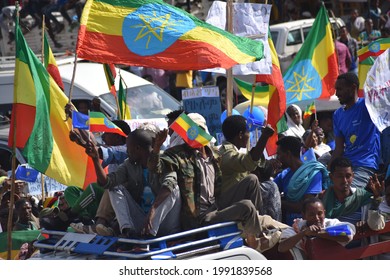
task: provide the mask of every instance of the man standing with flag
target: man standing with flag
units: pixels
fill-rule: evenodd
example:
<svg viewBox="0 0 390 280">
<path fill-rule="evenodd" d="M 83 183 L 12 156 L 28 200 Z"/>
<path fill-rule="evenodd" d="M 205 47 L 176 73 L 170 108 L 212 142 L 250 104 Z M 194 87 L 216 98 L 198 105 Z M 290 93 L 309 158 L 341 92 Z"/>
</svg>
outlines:
<svg viewBox="0 0 390 280">
<path fill-rule="evenodd" d="M 353 186 L 358 187 L 365 188 L 370 177 L 379 169 L 380 149 L 380 132 L 374 124 L 371 119 L 366 106 L 364 98 L 358 98 L 359 79 L 355 74 L 348 72 L 338 76 L 335 87 L 337 96 L 342 107 L 335 111 L 333 118 L 334 124 L 334 130 L 336 146 L 330 161 L 329 166 L 334 159 L 341 156 L 347 157 L 352 162 L 354 175 Z"/>
</svg>

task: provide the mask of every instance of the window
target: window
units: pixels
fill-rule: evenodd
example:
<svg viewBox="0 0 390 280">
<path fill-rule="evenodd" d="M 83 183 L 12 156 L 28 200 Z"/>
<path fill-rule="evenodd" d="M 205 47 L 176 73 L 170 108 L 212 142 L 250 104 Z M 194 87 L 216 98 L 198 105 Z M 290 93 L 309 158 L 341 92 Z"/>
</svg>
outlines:
<svg viewBox="0 0 390 280">
<path fill-rule="evenodd" d="M 287 38 L 287 45 L 290 46 L 300 44 L 303 42 L 300 29 L 298 29 L 289 32 Z"/>
<path fill-rule="evenodd" d="M 311 29 L 311 27 L 307 27 L 303 28 L 303 34 L 305 41 Z"/>
</svg>

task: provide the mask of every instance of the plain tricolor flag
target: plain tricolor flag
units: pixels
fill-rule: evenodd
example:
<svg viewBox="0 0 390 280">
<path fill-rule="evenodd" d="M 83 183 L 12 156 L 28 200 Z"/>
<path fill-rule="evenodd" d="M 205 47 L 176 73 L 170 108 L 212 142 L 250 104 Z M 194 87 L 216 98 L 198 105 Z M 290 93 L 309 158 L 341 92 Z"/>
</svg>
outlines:
<svg viewBox="0 0 390 280">
<path fill-rule="evenodd" d="M 49 44 L 46 34 L 46 32 L 43 32 L 44 36 L 44 65 L 47 70 L 57 84 L 61 89 L 63 92 L 64 90 L 64 86 L 56 61 Z"/>
<path fill-rule="evenodd" d="M 267 119 L 268 125 L 269 123 L 276 132 L 271 136 L 267 142 L 266 149 L 268 155 L 270 156 L 276 154 L 277 150 L 277 146 L 276 143 L 278 139 L 277 132 L 283 132 L 278 130 L 277 124 L 282 117 L 286 110 L 286 94 L 281 71 L 279 61 L 276 50 L 274 46 L 270 32 L 268 34 L 268 41 L 271 52 L 272 62 L 272 73 L 269 75 L 256 75 L 256 82 L 263 82 L 268 84 L 269 92 L 268 114 Z M 256 103 L 257 98 L 260 98 L 260 95 L 255 95 L 255 99 L 254 102 Z"/>
<path fill-rule="evenodd" d="M 252 62 L 262 59 L 264 47 L 262 43 L 246 38 L 237 36 L 206 23 L 181 9 L 170 5 L 161 0 L 87 0 L 83 10 L 78 38 L 78 42 L 76 50 L 78 57 L 103 63 L 111 63 L 150 67 L 169 70 L 198 70 L 217 67 L 229 68 L 234 65 Z"/>
<path fill-rule="evenodd" d="M 11 120 L 11 127 L 9 137 L 9 145 L 11 146 L 15 143 L 16 147 L 23 148 L 23 154 L 31 167 L 67 186 L 72 186 L 84 187 L 97 180 L 92 160 L 86 155 L 84 148 L 69 140 L 69 132 L 72 128 L 71 119 L 66 119 L 64 107 L 68 103 L 68 99 L 32 51 L 28 46 L 18 25 L 16 25 L 16 52 L 14 86 L 14 101 Z M 13 137 L 14 125 L 16 130 L 16 138 Z"/>
</svg>

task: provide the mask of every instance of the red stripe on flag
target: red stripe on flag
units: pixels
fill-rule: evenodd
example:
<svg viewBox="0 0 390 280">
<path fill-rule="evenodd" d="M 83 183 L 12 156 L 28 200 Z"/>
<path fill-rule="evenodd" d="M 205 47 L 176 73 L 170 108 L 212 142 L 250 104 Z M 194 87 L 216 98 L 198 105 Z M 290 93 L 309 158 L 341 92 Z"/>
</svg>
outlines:
<svg viewBox="0 0 390 280">
<path fill-rule="evenodd" d="M 61 89 L 63 92 L 64 90 L 64 85 L 61 77 L 57 66 L 49 63 L 47 67 L 47 70 L 57 84 Z"/>
<path fill-rule="evenodd" d="M 14 132 L 13 132 L 15 117 L 16 119 L 16 127 L 17 125 L 16 134 L 16 147 L 23 148 L 27 142 L 32 132 L 35 120 L 36 111 L 36 107 L 24 104 L 17 103 L 13 105 L 10 128 L 8 145 L 12 148 L 13 142 L 13 138 Z"/>
<path fill-rule="evenodd" d="M 122 131 L 118 128 L 110 128 L 105 125 L 101 124 L 103 125 L 97 124 L 92 124 L 94 125 L 90 125 L 90 131 L 93 132 L 100 132 L 115 133 L 121 135 L 125 137 L 127 137 L 127 135 Z"/>
<path fill-rule="evenodd" d="M 193 70 L 211 68 L 210 64 L 210 60 L 215 61 L 214 67 L 217 67 L 220 63 L 235 64 L 236 62 L 222 52 L 206 42 L 196 41 L 186 41 L 178 40 L 174 43 L 165 51 L 154 55 L 144 56 L 140 56 L 133 53 L 129 50 L 125 44 L 122 36 L 108 35 L 100 33 L 85 31 L 85 27 L 79 30 L 79 38 L 84 36 L 88 38 L 88 41 L 84 42 L 82 50 L 77 47 L 77 53 L 80 58 L 87 56 L 94 56 L 99 58 L 99 62 L 110 63 L 114 61 L 118 64 L 128 64 L 129 59 L 135 62 L 131 65 L 138 66 L 153 65 L 153 68 L 176 70 L 184 70 L 183 65 L 187 69 Z M 107 46 L 115 46 L 115 54 L 107 51 Z M 210 48 L 214 54 L 213 57 L 210 57 Z M 181 64 L 177 64 L 176 61 L 181 61 Z M 87 35 L 81 35 L 84 31 Z M 196 60 L 196 64 L 191 63 Z"/>
<path fill-rule="evenodd" d="M 191 147 L 194 148 L 198 148 L 203 147 L 203 145 L 197 141 L 193 140 L 190 140 L 187 135 L 187 131 L 176 122 L 175 122 L 171 125 L 171 129 L 175 131 L 178 135 L 182 137 L 185 142 Z"/>
<path fill-rule="evenodd" d="M 328 98 L 335 94 L 335 81 L 336 81 L 339 74 L 337 58 L 335 53 L 332 54 L 332 55 L 328 57 L 328 72 L 326 76 L 322 79 L 322 93 L 320 97 L 318 98 Z"/>
<path fill-rule="evenodd" d="M 380 50 L 376 52 L 368 51 L 365 53 L 359 56 L 358 55 L 359 61 L 363 61 L 369 57 L 371 56 L 376 57 L 383 53 L 386 50 Z"/>
</svg>

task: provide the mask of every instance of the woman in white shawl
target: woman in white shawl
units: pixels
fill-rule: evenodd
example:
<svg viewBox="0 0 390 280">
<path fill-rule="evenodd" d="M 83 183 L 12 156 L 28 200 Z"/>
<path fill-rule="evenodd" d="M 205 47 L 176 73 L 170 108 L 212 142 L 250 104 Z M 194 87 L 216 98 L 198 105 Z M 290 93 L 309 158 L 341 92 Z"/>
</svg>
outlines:
<svg viewBox="0 0 390 280">
<path fill-rule="evenodd" d="M 288 130 L 282 133 L 285 136 L 294 136 L 302 139 L 303 134 L 305 133 L 305 129 L 302 125 L 303 122 L 302 117 L 302 111 L 298 105 L 292 104 L 287 108 L 286 113 L 287 122 Z"/>
</svg>

